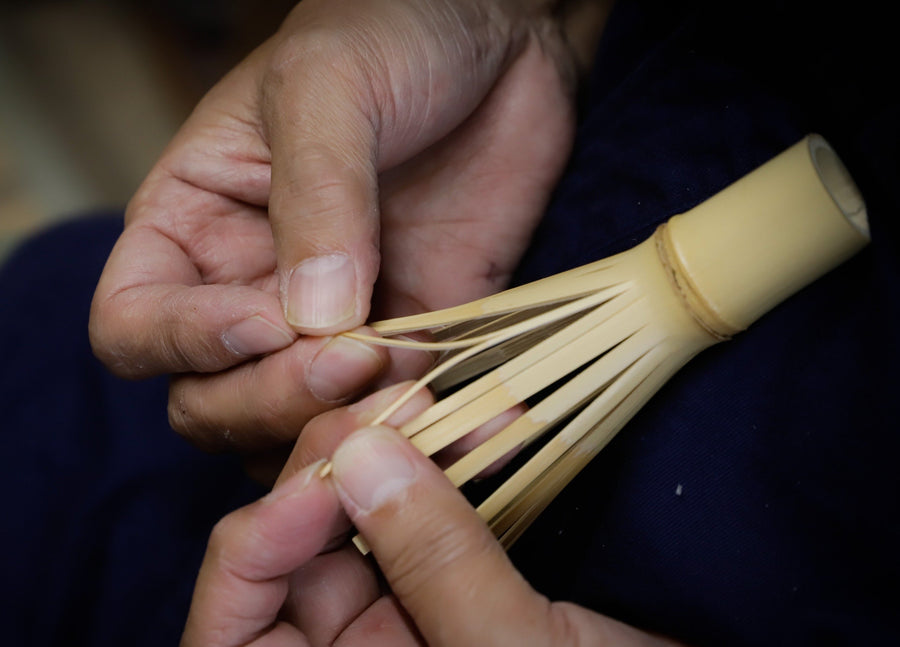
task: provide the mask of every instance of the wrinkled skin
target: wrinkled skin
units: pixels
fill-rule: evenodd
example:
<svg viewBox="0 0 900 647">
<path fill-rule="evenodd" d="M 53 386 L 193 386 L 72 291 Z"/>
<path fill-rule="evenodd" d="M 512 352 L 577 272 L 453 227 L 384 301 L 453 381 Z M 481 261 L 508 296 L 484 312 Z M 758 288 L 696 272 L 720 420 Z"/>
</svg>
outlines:
<svg viewBox="0 0 900 647">
<path fill-rule="evenodd" d="M 570 603 L 549 601 L 532 589 L 516 570 L 472 507 L 436 466 L 391 427 L 365 427 L 379 408 L 397 393 L 377 393 L 357 405 L 331 411 L 313 420 L 304 432 L 272 494 L 225 517 L 214 529 L 196 586 L 181 647 L 295 646 L 398 647 L 417 645 L 453 647 L 521 645 L 555 647 L 586 645 L 625 647 L 673 647 L 677 644 Z M 324 553 L 350 522 L 357 527 L 371 548 L 378 567 L 349 543 Z M 408 403 L 390 422 L 398 425 L 428 403 L 427 397 Z M 321 478 L 321 455 L 333 455 L 331 476 Z"/>
<path fill-rule="evenodd" d="M 365 392 L 377 379 L 386 384 L 420 371 L 429 358 L 411 358 L 329 335 L 360 326 L 371 317 L 381 318 L 442 307 L 492 293 L 505 285 L 543 210 L 570 150 L 573 124 L 573 61 L 555 23 L 546 13 L 502 0 L 303 0 L 278 31 L 208 93 L 163 154 L 127 207 L 125 230 L 108 260 L 93 301 L 90 330 L 94 352 L 116 373 L 131 378 L 173 373 L 169 410 L 173 427 L 205 448 L 261 452 L 291 442 L 308 419 Z"/>
</svg>

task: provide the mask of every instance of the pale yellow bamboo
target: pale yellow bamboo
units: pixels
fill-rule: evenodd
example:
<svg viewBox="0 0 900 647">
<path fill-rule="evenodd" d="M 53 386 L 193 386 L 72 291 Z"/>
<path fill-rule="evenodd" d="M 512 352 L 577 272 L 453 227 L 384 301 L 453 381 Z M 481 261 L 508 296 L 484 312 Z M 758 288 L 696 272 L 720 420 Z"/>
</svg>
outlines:
<svg viewBox="0 0 900 647">
<path fill-rule="evenodd" d="M 596 291 L 598 282 L 603 282 L 597 277 L 608 267 L 608 260 L 605 259 L 465 304 L 451 308 L 378 322 L 371 324 L 376 331 L 383 335 L 391 335 L 430 329 L 517 311 L 526 304 L 530 307 L 541 305 L 556 304 L 574 297 L 590 294 Z"/>
<path fill-rule="evenodd" d="M 443 393 L 516 357 L 575 321 L 583 313 L 577 313 L 569 316 L 505 341 L 480 354 L 473 361 L 462 362 L 443 372 L 435 378 L 431 385 L 436 393 Z M 447 354 L 452 357 L 452 352 Z"/>
<path fill-rule="evenodd" d="M 595 400 L 560 431 L 551 437 L 543 447 L 523 466 L 492 493 L 479 507 L 479 512 L 487 520 L 492 520 L 514 501 L 525 488 L 548 470 L 571 448 L 600 421 L 611 435 L 627 421 L 626 414 L 630 412 L 626 405 L 629 396 L 641 385 L 657 366 L 657 357 L 650 353 L 642 356 L 622 373 L 620 377 L 599 394 Z"/>
<path fill-rule="evenodd" d="M 527 464 L 521 468 L 516 481 L 511 482 L 506 493 L 496 491 L 491 502 L 486 501 L 478 512 L 486 519 L 507 549 L 557 495 L 613 438 L 616 434 L 655 393 L 663 383 L 689 359 L 676 354 L 654 366 L 649 374 L 626 385 L 632 387 L 605 417 L 600 412 L 587 410 L 564 429 L 565 442 L 547 444 L 545 456 L 531 465 Z M 527 489 L 519 494 L 515 490 L 523 483 L 527 483 Z"/>
<path fill-rule="evenodd" d="M 459 392 L 444 399 L 449 412 L 414 434 L 407 434 L 407 424 L 402 429 L 426 455 L 430 455 L 477 427 L 527 399 L 606 351 L 634 332 L 627 308 L 609 315 L 599 308 L 516 358 L 502 365 Z M 597 317 L 592 315 L 599 315 L 604 321 L 595 324 Z M 421 415 L 413 423 L 429 416 Z"/>
<path fill-rule="evenodd" d="M 527 446 L 549 428 L 570 415 L 587 402 L 596 397 L 645 353 L 648 347 L 652 348 L 653 342 L 648 339 L 653 332 L 643 330 L 629 338 L 556 390 L 509 425 L 458 460 L 446 470 L 446 474 L 455 485 L 462 485 L 488 467 L 498 456 L 502 456 L 514 449 Z"/>
<path fill-rule="evenodd" d="M 381 336 L 427 330 L 438 343 L 418 347 L 447 350 L 443 362 L 414 388 L 444 380 L 449 384 L 480 375 L 472 383 L 444 397 L 402 429 L 423 452 L 432 454 L 494 417 L 556 383 L 559 387 L 496 435 L 446 469 L 449 478 L 458 486 L 516 447 L 527 445 L 569 416 L 575 416 L 477 508 L 506 546 L 515 540 L 567 483 L 593 458 L 672 374 L 703 349 L 741 331 L 779 302 L 850 257 L 868 242 L 864 203 L 846 169 L 825 141 L 814 134 L 690 211 L 670 219 L 649 240 L 622 254 L 455 308 L 372 324 Z"/>
<path fill-rule="evenodd" d="M 418 381 L 404 394 L 378 417 L 373 424 L 379 424 L 388 418 L 406 402 L 417 391 L 432 381 L 441 374 L 458 364 L 472 358 L 496 345 L 537 328 L 543 327 L 601 304 L 620 293 L 623 288 L 610 288 L 568 303 L 552 311 L 542 313 L 528 320 L 514 324 L 504 329 L 469 340 L 474 345 L 457 355 L 449 358 Z M 425 423 L 422 415 L 400 428 L 406 436 L 413 436 Z M 431 415 L 436 415 L 452 406 L 453 401 L 448 398 L 431 407 L 428 411 Z M 356 339 L 367 339 L 374 343 L 383 343 L 387 340 L 353 333 Z M 506 372 L 512 376 L 511 369 L 507 367 Z M 423 348 L 431 348 L 431 345 L 423 345 Z"/>
</svg>

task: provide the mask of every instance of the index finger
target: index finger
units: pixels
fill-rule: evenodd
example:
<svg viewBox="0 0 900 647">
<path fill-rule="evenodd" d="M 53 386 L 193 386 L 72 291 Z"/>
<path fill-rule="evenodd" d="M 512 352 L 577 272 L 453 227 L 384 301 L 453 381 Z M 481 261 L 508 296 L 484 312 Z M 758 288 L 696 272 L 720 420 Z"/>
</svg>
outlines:
<svg viewBox="0 0 900 647">
<path fill-rule="evenodd" d="M 164 373 L 217 371 L 240 363 L 249 358 L 288 347 L 297 337 L 284 320 L 278 299 L 274 292 L 239 279 L 236 272 L 227 277 L 206 276 L 188 254 L 186 244 L 148 218 L 147 223 L 137 221 L 126 228 L 113 248 L 97 287 L 91 307 L 90 328 L 91 342 L 98 357 L 117 374 L 137 378 Z M 265 218 L 242 212 L 208 214 L 206 231 L 216 228 L 220 233 L 208 237 L 210 246 L 223 247 L 216 252 L 227 257 L 231 266 L 241 264 L 241 272 L 247 276 L 260 276 L 264 264 L 274 265 L 271 249 L 271 231 Z M 240 243 L 244 250 L 232 254 L 226 247 Z"/>
</svg>

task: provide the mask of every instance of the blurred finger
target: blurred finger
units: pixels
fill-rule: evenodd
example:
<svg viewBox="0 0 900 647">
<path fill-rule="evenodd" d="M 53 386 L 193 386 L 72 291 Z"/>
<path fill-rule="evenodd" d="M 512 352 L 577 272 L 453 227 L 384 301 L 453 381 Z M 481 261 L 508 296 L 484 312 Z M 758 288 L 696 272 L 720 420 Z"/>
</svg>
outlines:
<svg viewBox="0 0 900 647">
<path fill-rule="evenodd" d="M 342 632 L 335 642 L 333 647 L 424 647 L 428 645 L 405 610 L 394 596 L 385 596 L 380 598 L 366 609 L 357 619 Z"/>
<path fill-rule="evenodd" d="M 365 557 L 352 545 L 346 545 L 341 549 L 333 552 L 322 554 L 292 574 L 289 598 L 282 612 L 282 617 L 298 627 L 313 645 L 332 645 L 340 634 L 382 595 L 380 585 L 370 560 Z"/>
<path fill-rule="evenodd" d="M 215 645 L 221 647 L 247 645 L 272 629 L 278 637 L 301 639 L 299 632 L 283 623 L 275 625 L 288 591 L 288 574 L 314 558 L 330 536 L 332 526 L 341 513 L 334 491 L 328 483 L 317 477 L 318 466 L 314 465 L 296 475 L 264 498 L 223 518 L 213 531 L 197 581 L 182 643 L 184 647 Z"/>
</svg>

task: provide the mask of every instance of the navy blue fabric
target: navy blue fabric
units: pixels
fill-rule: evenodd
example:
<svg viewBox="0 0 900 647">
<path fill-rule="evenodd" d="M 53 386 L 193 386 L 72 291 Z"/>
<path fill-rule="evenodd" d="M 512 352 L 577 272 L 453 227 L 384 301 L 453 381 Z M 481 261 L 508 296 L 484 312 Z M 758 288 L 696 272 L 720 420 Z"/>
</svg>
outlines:
<svg viewBox="0 0 900 647">
<path fill-rule="evenodd" d="M 620 251 L 647 237 L 661 220 L 688 209 L 810 132 L 820 132 L 833 144 L 861 186 L 868 204 L 874 243 L 864 253 L 782 305 L 732 341 L 706 351 L 678 374 L 557 500 L 511 551 L 517 564 L 535 586 L 555 599 L 568 599 L 696 645 L 894 645 L 900 569 L 900 482 L 894 462 L 900 448 L 900 409 L 895 366 L 900 358 L 900 260 L 898 256 L 899 109 L 885 75 L 897 73 L 897 61 L 875 15 L 861 2 L 835 16 L 808 11 L 796 3 L 755 2 L 744 16 L 728 2 L 725 8 L 681 3 L 621 2 L 611 18 L 609 37 L 602 43 L 571 165 L 520 272 L 519 281 L 534 279 Z"/>
<path fill-rule="evenodd" d="M 819 4 L 763 0 L 748 4 L 620 0 L 601 45 L 595 73 L 582 98 L 583 112 L 573 159 L 516 278 L 520 283 L 619 252 L 646 238 L 659 222 L 696 204 L 814 130 L 831 141 L 866 194 L 873 233 L 871 248 L 762 318 L 748 332 L 699 356 L 679 373 L 550 507 L 510 552 L 534 586 L 554 598 L 571 600 L 695 645 L 890 645 L 897 602 L 900 482 L 895 464 L 900 448 L 896 366 L 900 365 L 900 263 L 898 255 L 900 112 L 890 91 L 897 72 L 886 20 L 870 2 L 847 4 L 838 16 Z M 166 381 L 127 383 L 109 376 L 91 355 L 84 328 L 93 286 L 121 224 L 118 218 L 99 217 L 67 224 L 30 242 L 0 271 L 0 441 L 5 464 L 0 476 L 6 518 L 1 528 L 4 645 L 176 645 L 207 534 L 216 518 L 260 493 L 229 457 L 203 455 L 172 434 L 165 419 Z"/>
<path fill-rule="evenodd" d="M 115 379 L 93 358 L 87 336 L 87 320 L 92 293 L 107 255 L 121 229 L 121 216 L 95 216 L 64 224 L 26 243 L 0 270 L 0 449 L 4 462 L 0 475 L 3 521 L 0 525 L 0 606 L 1 644 L 13 646 L 157 646 L 178 644 L 193 585 L 212 525 L 230 510 L 262 494 L 231 457 L 205 455 L 169 430 L 166 411 L 167 385 L 165 378 L 136 383 Z"/>
</svg>

